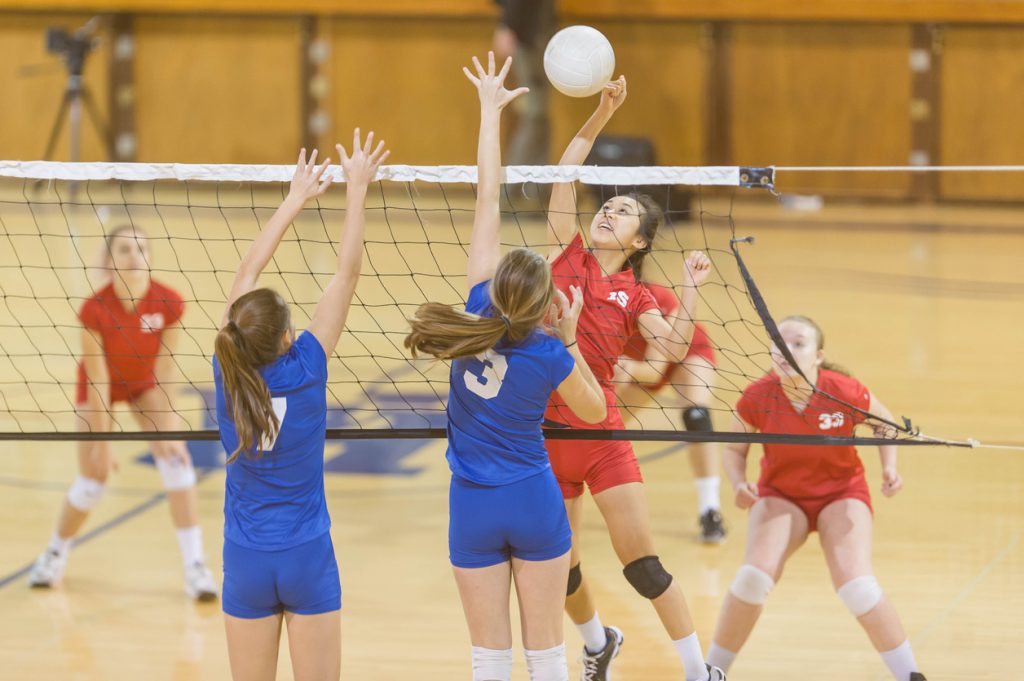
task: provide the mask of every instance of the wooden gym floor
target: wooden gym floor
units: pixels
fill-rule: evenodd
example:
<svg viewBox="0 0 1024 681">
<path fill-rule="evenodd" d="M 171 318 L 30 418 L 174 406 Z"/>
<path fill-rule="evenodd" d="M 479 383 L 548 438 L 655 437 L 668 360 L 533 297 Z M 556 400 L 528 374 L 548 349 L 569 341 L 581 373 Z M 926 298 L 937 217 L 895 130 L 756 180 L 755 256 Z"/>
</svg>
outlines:
<svg viewBox="0 0 1024 681">
<path fill-rule="evenodd" d="M 793 213 L 759 202 L 734 206 L 738 234 L 758 237 L 745 256 L 774 314 L 802 313 L 815 317 L 826 331 L 829 355 L 851 370 L 898 414 L 907 414 L 930 435 L 1021 443 L 1020 389 L 1024 382 L 1023 233 L 1019 210 L 972 207 L 830 206 L 818 213 Z M 0 678 L 49 680 L 226 679 L 229 671 L 219 604 L 192 604 L 182 593 L 179 556 L 157 475 L 137 458 L 148 449 L 143 443 L 117 443 L 121 467 L 71 558 L 63 589 L 29 591 L 23 573 L 48 539 L 63 495 L 76 470 L 72 443 L 5 442 L 0 457 Z M 861 451 L 876 498 L 875 566 L 878 578 L 904 620 L 919 663 L 932 680 L 1024 679 L 1024 546 L 1024 452 L 906 446 L 899 455 L 906 489 L 893 500 L 882 499 L 876 450 Z M 447 474 L 443 442 L 380 441 L 369 448 L 331 441 L 326 486 L 343 586 L 343 677 L 368 680 L 469 678 L 469 642 L 446 553 Z M 803 678 L 879 681 L 888 676 L 865 636 L 831 590 L 821 551 L 813 538 L 792 560 L 729 679 L 763 681 Z M 677 445 L 639 444 L 659 553 L 686 593 L 706 648 L 719 607 L 743 553 L 746 520 L 723 485 L 724 514 L 731 534 L 724 545 L 710 548 L 696 543 L 695 493 L 685 455 Z M 623 628 L 627 642 L 615 665 L 616 679 L 681 679 L 677 659 L 652 610 L 624 581 L 595 507 L 587 508 L 583 565 L 595 591 L 603 621 Z M 200 480 L 202 524 L 211 565 L 219 574 L 224 474 L 214 466 Z M 566 620 L 571 676 L 577 677 L 580 639 Z M 282 646 L 279 679 L 291 679 L 286 645 Z M 310 259 L 291 254 L 277 264 L 305 268 Z M 196 445 L 197 458 L 212 462 L 210 446 Z M 527 678 L 517 652 L 515 679 Z M 208 240 L 222 236 L 212 226 L 201 233 Z M 717 413 L 716 426 L 727 428 L 727 414 Z M 385 228 L 372 220 L 367 235 Z"/>
</svg>

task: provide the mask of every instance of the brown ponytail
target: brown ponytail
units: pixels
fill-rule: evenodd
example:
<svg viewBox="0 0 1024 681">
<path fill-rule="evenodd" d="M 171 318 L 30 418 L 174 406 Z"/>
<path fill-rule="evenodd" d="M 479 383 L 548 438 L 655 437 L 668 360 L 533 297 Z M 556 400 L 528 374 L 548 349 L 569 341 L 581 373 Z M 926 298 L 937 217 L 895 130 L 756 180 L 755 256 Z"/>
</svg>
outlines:
<svg viewBox="0 0 1024 681">
<path fill-rule="evenodd" d="M 794 321 L 805 325 L 813 329 L 816 335 L 817 341 L 816 346 L 819 351 L 823 350 L 824 346 L 824 335 L 822 330 L 818 324 L 810 318 L 802 315 L 791 315 L 780 320 L 779 324 L 788 321 Z M 820 368 L 847 376 L 851 376 L 848 370 L 841 366 L 824 359 Z"/>
<path fill-rule="evenodd" d="M 646 243 L 644 247 L 635 251 L 629 255 L 623 267 L 632 269 L 636 282 L 641 282 L 643 265 L 646 256 L 652 251 L 659 228 L 664 219 L 664 212 L 656 201 L 648 194 L 632 192 L 626 195 L 635 200 L 638 206 L 640 222 L 638 229 L 637 236 L 643 239 Z"/>
<path fill-rule="evenodd" d="M 499 263 L 489 290 L 495 316 L 483 317 L 439 303 L 429 302 L 420 306 L 413 318 L 409 320 L 412 329 L 403 343 L 415 358 L 421 353 L 432 355 L 440 359 L 451 359 L 477 355 L 491 348 L 505 336 L 511 344 L 523 340 L 540 325 L 548 313 L 554 291 L 549 263 L 541 255 L 528 249 L 518 248 L 507 253 Z"/>
<path fill-rule="evenodd" d="M 228 313 L 229 322 L 219 331 L 215 340 L 215 350 L 223 379 L 226 399 L 231 411 L 238 437 L 238 446 L 226 461 L 232 463 L 241 452 L 256 451 L 257 458 L 262 452 L 258 444 L 277 435 L 281 424 L 273 410 L 270 391 L 257 369 L 272 363 L 280 355 L 282 335 L 290 328 L 290 310 L 284 301 L 274 290 L 264 288 L 254 290 L 238 298 L 231 306 Z"/>
</svg>

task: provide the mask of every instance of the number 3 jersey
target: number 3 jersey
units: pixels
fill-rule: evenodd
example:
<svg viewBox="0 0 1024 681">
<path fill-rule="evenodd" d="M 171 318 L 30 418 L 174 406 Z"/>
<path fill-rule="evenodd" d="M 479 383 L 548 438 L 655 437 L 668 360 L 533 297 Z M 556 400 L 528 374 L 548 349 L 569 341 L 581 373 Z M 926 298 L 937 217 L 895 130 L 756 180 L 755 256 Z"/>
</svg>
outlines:
<svg viewBox="0 0 1024 681">
<path fill-rule="evenodd" d="M 251 452 L 242 452 L 226 469 L 224 537 L 245 548 L 261 550 L 284 550 L 317 538 L 331 528 L 324 493 L 324 451 L 326 428 L 327 357 L 317 338 L 305 330 L 287 352 L 259 371 L 270 391 L 274 411 L 281 425 L 276 441 L 264 443 L 264 451 L 257 457 Z M 228 455 L 237 448 L 238 438 L 232 412 L 224 391 L 222 372 L 215 356 L 213 361 L 218 423 L 223 446 Z"/>
<path fill-rule="evenodd" d="M 574 360 L 559 339 L 537 330 L 521 342 L 512 344 L 503 341 L 482 355 L 452 361 L 448 410 L 448 447 L 446 456 L 453 474 L 477 484 L 493 486 L 509 484 L 528 478 L 550 468 L 541 430 L 544 413 L 550 394 L 568 377 L 574 366 Z M 489 317 L 494 315 L 487 280 L 471 288 L 466 305 L 467 312 Z"/>
<path fill-rule="evenodd" d="M 747 387 L 737 403 L 737 411 L 744 422 L 764 433 L 851 437 L 855 426 L 864 420 L 864 415 L 829 398 L 825 393 L 865 411 L 870 408 L 870 394 L 867 388 L 854 378 L 832 371 L 821 369 L 819 373 L 815 392 L 803 412 L 798 412 L 783 392 L 778 375 L 770 373 Z M 854 446 L 774 444 L 763 444 L 764 453 L 759 484 L 766 485 L 789 497 L 798 498 L 822 497 L 847 488 L 851 479 L 864 475 L 864 469 Z"/>
</svg>

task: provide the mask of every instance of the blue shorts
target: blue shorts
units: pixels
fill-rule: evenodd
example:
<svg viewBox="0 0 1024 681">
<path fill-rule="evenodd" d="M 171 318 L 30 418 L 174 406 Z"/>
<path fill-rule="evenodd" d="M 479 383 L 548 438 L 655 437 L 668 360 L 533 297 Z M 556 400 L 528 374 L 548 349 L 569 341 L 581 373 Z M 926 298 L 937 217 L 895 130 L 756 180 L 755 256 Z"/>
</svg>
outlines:
<svg viewBox="0 0 1024 681">
<path fill-rule="evenodd" d="M 317 538 L 292 548 L 278 551 L 265 551 L 246 548 L 225 539 L 223 550 L 223 565 L 224 571 L 222 608 L 225 613 L 238 618 L 255 619 L 278 614 L 285 611 L 302 615 L 314 615 L 341 609 L 341 590 L 339 574 L 330 533 L 326 532 Z"/>
<path fill-rule="evenodd" d="M 533 561 L 549 560 L 561 556 L 571 549 L 571 532 L 560 490 L 552 470 L 548 470 L 515 483 L 498 486 L 483 486 L 453 475 L 450 488 L 450 513 L 449 536 L 450 561 L 457 568 L 482 568 L 509 561 L 511 557 Z"/>
</svg>

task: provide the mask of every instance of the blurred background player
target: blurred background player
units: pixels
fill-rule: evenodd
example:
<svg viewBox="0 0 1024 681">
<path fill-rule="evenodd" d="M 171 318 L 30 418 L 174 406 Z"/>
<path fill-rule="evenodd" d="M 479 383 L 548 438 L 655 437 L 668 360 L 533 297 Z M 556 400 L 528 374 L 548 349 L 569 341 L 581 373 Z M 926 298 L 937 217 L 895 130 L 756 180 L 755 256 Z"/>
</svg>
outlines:
<svg viewBox="0 0 1024 681">
<path fill-rule="evenodd" d="M 898 615 L 874 577 L 871 559 L 873 517 L 869 490 L 862 464 L 853 446 L 765 444 L 760 477 L 755 486 L 746 480 L 747 443 L 730 443 L 725 448 L 724 469 L 736 492 L 736 505 L 749 511 L 747 551 L 723 604 L 707 659 L 727 671 L 752 631 L 768 595 L 781 576 L 786 560 L 803 544 L 810 532 L 817 531 L 836 593 L 861 625 L 897 681 L 923 681 Z M 864 385 L 825 360 L 823 332 L 811 319 L 793 315 L 779 322 L 780 333 L 806 381 L 784 358 L 778 348 L 772 348 L 772 371 L 745 389 L 738 404 L 733 431 L 849 437 L 866 418 L 864 412 L 891 422 L 891 413 Z M 882 493 L 889 498 L 903 488 L 896 466 L 897 448 L 894 444 L 879 446 L 883 476 Z M 873 425 L 876 437 L 895 436 L 890 426 L 880 423 Z M 822 394 L 823 392 L 858 408 L 852 409 Z"/>
<path fill-rule="evenodd" d="M 557 388 L 578 417 L 593 424 L 606 418 L 605 394 L 581 356 L 574 332 L 583 302 L 580 289 L 573 288 L 573 305 L 552 284 L 550 266 L 540 253 L 518 248 L 501 257 L 499 238 L 500 118 L 503 108 L 527 89 L 509 91 L 502 86 L 511 64 L 510 56 L 496 75 L 493 51 L 486 72 L 474 56 L 476 75 L 464 70 L 479 92 L 481 112 L 478 153 L 479 179 L 473 229 L 469 247 L 467 276 L 470 289 L 465 313 L 440 303 L 426 303 L 418 309 L 405 343 L 414 356 L 424 352 L 451 361 L 447 457 L 451 469 L 449 551 L 471 638 L 474 681 L 510 681 L 513 661 L 509 606 L 510 580 L 515 580 L 526 660 L 532 681 L 567 681 L 568 675 L 565 655 L 563 613 L 572 534 L 544 446 L 541 425 L 549 396 Z M 551 314 L 558 335 L 546 333 L 544 320 Z"/>
<path fill-rule="evenodd" d="M 550 142 L 549 98 L 550 88 L 543 67 L 544 49 L 555 28 L 555 0 L 494 0 L 502 11 L 493 37 L 494 51 L 498 60 L 502 61 L 514 55 L 513 74 L 516 86 L 528 87 L 530 96 L 519 98 L 513 105 L 514 119 L 506 156 L 508 165 L 544 165 L 549 162 Z"/>
<path fill-rule="evenodd" d="M 602 385 L 609 414 L 597 429 L 623 429 L 612 379 L 615 366 L 629 338 L 637 332 L 673 361 L 682 362 L 688 350 L 697 302 L 697 288 L 710 272 L 710 260 L 701 252 L 691 252 L 685 261 L 682 295 L 678 315 L 664 318 L 651 294 L 641 283 L 643 261 L 650 250 L 662 218 L 661 208 L 646 194 L 619 195 L 608 200 L 591 220 L 588 233 L 591 248 L 586 249 L 579 228 L 574 186 L 570 183 L 554 184 L 548 212 L 548 255 L 556 287 L 564 291 L 574 286 L 583 290 L 584 300 L 577 337 L 582 355 Z M 650 599 L 678 654 L 688 681 L 724 678 L 720 670 L 706 666 L 685 596 L 655 553 L 642 476 L 630 441 L 576 441 L 547 439 L 546 446 L 563 495 L 573 534 L 573 550 L 565 608 L 584 639 L 583 680 L 600 681 L 608 678 L 608 669 L 624 639 L 620 629 L 603 626 L 580 568 L 580 539 L 583 486 L 588 487 L 603 517 L 627 581 L 641 596 Z M 627 96 L 626 81 L 623 76 L 605 86 L 596 110 L 570 143 L 558 163 L 576 166 L 584 161 L 598 134 Z M 560 394 L 555 393 L 545 415 L 548 427 L 596 428 L 573 415 Z"/>
<path fill-rule="evenodd" d="M 704 326 L 695 321 L 693 333 L 686 356 L 681 363 L 669 362 L 654 344 L 648 344 L 641 333 L 635 333 L 630 339 L 616 368 L 615 384 L 621 405 L 628 411 L 630 407 L 642 407 L 650 402 L 652 394 L 664 390 L 677 394 L 683 405 L 682 420 L 687 431 L 698 433 L 713 431 L 710 408 L 716 375 L 715 352 Z M 698 520 L 701 541 L 712 544 L 722 543 L 726 535 L 720 508 L 719 446 L 712 442 L 689 442 L 686 447 L 698 495 Z M 665 317 L 670 317 L 678 309 L 679 299 L 671 289 L 656 284 L 645 283 Z"/>
<path fill-rule="evenodd" d="M 296 338 L 288 304 L 274 290 L 255 286 L 283 237 L 308 200 L 321 196 L 332 182 L 322 177 L 330 159 L 317 168 L 315 149 L 307 162 L 305 148 L 300 154 L 288 195 L 261 231 L 240 262 L 215 342 L 214 372 L 221 443 L 229 454 L 226 476 L 223 564 L 224 580 L 223 608 L 230 666 L 235 681 L 262 681 L 276 678 L 282 615 L 287 623 L 293 674 L 296 679 L 337 679 L 340 675 L 341 637 L 341 589 L 324 490 L 327 363 L 343 330 L 362 265 L 365 196 L 381 162 L 388 156 L 381 143 L 374 149 L 372 131 L 363 144 L 356 128 L 351 157 L 337 144 L 346 180 L 346 218 L 338 244 L 336 271 L 324 288 L 307 329 Z"/>
<path fill-rule="evenodd" d="M 77 423 L 82 432 L 110 432 L 114 403 L 126 402 L 140 428 L 147 430 L 182 430 L 184 426 L 172 403 L 173 356 L 180 336 L 184 302 L 179 293 L 151 278 L 151 256 L 145 234 L 136 226 L 124 225 L 111 230 L 104 242 L 103 266 L 110 281 L 80 308 L 82 354 L 79 362 L 76 401 Z M 196 476 L 189 452 L 183 441 L 155 441 L 149 444 L 165 489 L 184 565 L 186 594 L 199 601 L 216 599 L 217 586 L 205 562 L 199 521 Z M 72 541 L 104 494 L 109 474 L 117 465 L 108 441 L 85 440 L 78 443 L 79 473 L 66 495 L 57 526 L 45 551 L 38 557 L 28 576 L 30 586 L 51 587 L 61 583 Z"/>
</svg>

